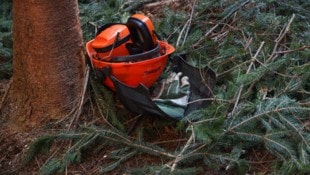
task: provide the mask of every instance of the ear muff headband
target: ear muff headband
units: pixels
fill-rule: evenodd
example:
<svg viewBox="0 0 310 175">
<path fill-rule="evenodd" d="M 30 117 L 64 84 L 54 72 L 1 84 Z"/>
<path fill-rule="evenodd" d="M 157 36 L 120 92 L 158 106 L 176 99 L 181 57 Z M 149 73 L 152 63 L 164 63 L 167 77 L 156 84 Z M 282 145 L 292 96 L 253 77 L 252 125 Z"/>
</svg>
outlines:
<svg viewBox="0 0 310 175">
<path fill-rule="evenodd" d="M 151 23 L 148 18 L 142 15 L 133 15 L 133 16 L 129 18 L 126 24 L 131 34 L 131 38 L 136 45 L 146 51 L 151 50 L 158 45 L 154 42 L 156 42 L 152 36 L 152 32 L 154 32 L 154 29 Z M 145 18 L 144 20 L 138 18 Z M 151 24 L 146 24 L 148 22 Z"/>
</svg>

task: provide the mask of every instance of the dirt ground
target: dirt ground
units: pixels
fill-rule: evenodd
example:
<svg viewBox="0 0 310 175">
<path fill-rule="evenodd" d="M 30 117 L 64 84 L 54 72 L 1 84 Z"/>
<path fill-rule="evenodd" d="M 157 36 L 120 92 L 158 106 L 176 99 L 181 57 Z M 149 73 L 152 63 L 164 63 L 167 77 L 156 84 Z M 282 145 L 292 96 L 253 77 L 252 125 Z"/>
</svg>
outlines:
<svg viewBox="0 0 310 175">
<path fill-rule="evenodd" d="M 0 125 L 0 156 L 1 154 L 0 163 L 0 175 L 15 174 L 27 175 L 30 174 L 37 174 L 40 168 L 49 157 L 53 155 L 53 152 L 59 148 L 67 149 L 69 147 L 69 143 L 55 143 L 51 149 L 49 155 L 40 155 L 33 161 L 30 164 L 24 165 L 23 160 L 25 154 L 33 140 L 40 136 L 53 133 L 57 128 L 46 130 L 35 130 L 28 132 L 18 132 L 10 130 L 6 123 L 2 122 Z M 134 127 L 134 129 L 141 128 L 142 126 L 148 128 L 153 128 L 154 132 L 150 134 L 146 133 L 145 140 L 149 142 L 165 148 L 172 151 L 176 149 L 181 145 L 183 145 L 186 141 L 184 136 L 172 126 L 159 126 L 156 118 L 145 116 L 145 118 L 140 118 L 137 124 L 135 120 L 128 121 L 128 129 Z M 74 165 L 70 165 L 66 171 L 66 174 L 84 175 L 85 174 L 99 174 L 99 168 L 103 165 L 108 163 L 109 161 L 105 156 L 114 148 L 105 148 L 98 152 L 87 152 L 87 155 L 80 164 Z M 147 154 L 143 154 L 141 153 L 125 162 L 119 167 L 107 174 L 126 174 L 126 171 L 131 168 L 138 168 L 147 165 L 161 165 L 167 161 L 161 158 Z M 80 119 L 79 123 L 85 123 L 83 124 L 92 123 L 98 125 L 104 125 L 104 121 L 98 119 L 99 116 L 93 116 L 93 118 L 89 118 L 87 114 L 88 109 L 86 111 Z M 5 89 L 5 84 L 8 82 L 2 82 L 1 87 Z M 1 93 L 2 97 L 4 93 L 2 89 Z M 90 107 L 86 105 L 86 108 Z"/>
<path fill-rule="evenodd" d="M 0 124 L 0 175 L 23 175 L 38 174 L 39 169 L 41 168 L 45 161 L 53 155 L 55 150 L 61 148 L 66 149 L 70 147 L 68 143 L 55 144 L 48 155 L 41 155 L 36 157 L 30 164 L 24 165 L 23 160 L 25 154 L 33 140 L 40 136 L 50 134 L 62 128 L 55 128 L 47 130 L 39 129 L 28 132 L 19 132 L 13 131 L 8 128 L 6 123 L 2 121 Z M 139 119 L 132 115 L 119 104 L 117 106 L 119 110 L 125 110 L 124 112 L 130 117 L 126 123 L 126 127 L 136 129 L 143 127 L 146 128 L 151 128 L 153 132 L 145 132 L 144 139 L 150 143 L 152 143 L 171 151 L 176 150 L 186 143 L 188 137 L 184 135 L 184 132 L 180 132 L 175 125 L 168 122 L 166 126 L 158 123 L 161 119 L 148 116 L 144 116 Z M 109 161 L 105 156 L 114 148 L 105 148 L 98 152 L 95 153 L 91 151 L 87 153 L 87 154 L 80 164 L 70 165 L 66 170 L 64 174 L 81 175 L 88 175 L 99 174 L 99 169 L 102 165 L 106 165 Z M 134 168 L 141 168 L 147 165 L 162 165 L 168 163 L 168 160 L 147 154 L 142 153 L 124 162 L 114 170 L 106 174 L 127 174 L 127 170 Z M 271 169 L 271 164 L 276 159 L 266 151 L 258 150 L 253 149 L 245 158 L 251 162 L 249 172 L 258 172 L 262 174 L 267 174 Z M 99 116 L 89 109 L 94 108 L 86 103 L 84 111 L 78 123 L 83 123 L 86 125 L 89 123 L 95 124 L 99 126 L 104 125 L 104 121 L 98 120 Z M 194 165 L 203 167 L 202 174 L 220 175 L 225 174 L 230 175 L 235 173 L 223 169 L 215 170 L 211 167 L 207 167 L 201 162 L 193 162 Z M 5 90 L 9 81 L 3 79 L 0 83 L 1 100 L 5 92 Z"/>
<path fill-rule="evenodd" d="M 50 154 L 44 155 L 40 155 L 33 161 L 25 166 L 23 160 L 26 152 L 33 141 L 40 136 L 47 135 L 66 129 L 61 127 L 48 127 L 51 129 L 43 129 L 37 128 L 27 132 L 20 132 L 11 130 L 6 121 L 2 119 L 0 122 L 0 175 L 19 174 L 23 175 L 34 174 L 38 174 L 39 170 L 42 166 L 53 154 L 59 148 L 67 149 L 71 145 L 68 143 L 55 143 L 51 149 Z M 172 151 L 176 149 L 181 145 L 183 145 L 186 141 L 185 137 L 180 132 L 176 130 L 174 126 L 170 126 L 158 125 L 158 119 L 146 116 L 143 118 L 137 118 L 124 109 L 121 104 L 117 104 L 118 110 L 122 110 L 125 115 L 129 117 L 125 124 L 128 130 L 134 130 L 143 126 L 145 128 L 153 128 L 155 132 L 145 132 L 150 134 L 145 136 L 145 140 Z M 70 165 L 66 171 L 66 174 L 98 174 L 98 171 L 101 166 L 109 162 L 105 155 L 109 153 L 114 148 L 104 148 L 99 153 L 87 152 L 87 155 L 80 164 L 74 165 Z M 115 170 L 108 174 L 124 174 L 128 169 L 136 167 L 137 168 L 142 167 L 145 165 L 160 165 L 166 160 L 146 154 L 137 154 L 139 155 L 125 162 Z M 97 126 L 105 125 L 105 121 L 101 119 L 98 113 L 96 113 L 97 109 L 89 102 L 93 99 L 87 98 L 82 115 L 80 116 L 79 123 L 84 125 L 93 124 Z M 0 99 L 4 98 L 7 88 L 9 84 L 9 80 L 0 80 Z M 62 126 L 68 125 L 71 120 L 67 120 Z"/>
</svg>

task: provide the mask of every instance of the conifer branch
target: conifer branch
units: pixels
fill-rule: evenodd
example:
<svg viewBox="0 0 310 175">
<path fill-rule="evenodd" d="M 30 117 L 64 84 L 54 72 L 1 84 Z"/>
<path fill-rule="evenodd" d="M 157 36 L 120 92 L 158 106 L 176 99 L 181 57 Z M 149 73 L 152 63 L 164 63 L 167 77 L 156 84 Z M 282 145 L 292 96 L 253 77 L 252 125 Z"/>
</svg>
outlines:
<svg viewBox="0 0 310 175">
<path fill-rule="evenodd" d="M 133 148 L 135 148 L 142 151 L 143 152 L 149 153 L 153 153 L 158 155 L 162 155 L 166 157 L 175 158 L 176 156 L 167 152 L 162 151 L 158 150 L 160 149 L 152 148 L 149 146 L 144 145 L 136 143 L 137 142 L 132 141 L 126 137 L 124 136 L 123 136 L 117 132 L 116 132 L 109 130 L 94 129 L 93 131 L 99 134 L 99 136 L 111 141 L 118 143 L 121 143 Z M 109 133 L 112 135 L 108 135 L 104 133 Z M 83 133 L 86 134 L 88 133 Z M 118 137 L 115 137 L 116 136 Z"/>
<path fill-rule="evenodd" d="M 193 16 L 196 2 L 196 0 L 193 3 L 192 8 L 189 19 L 186 22 L 182 29 L 176 42 L 176 47 L 178 47 L 184 31 L 185 31 L 185 33 L 183 39 L 182 46 L 183 46 L 187 38 L 189 30 L 190 30 Z"/>
<path fill-rule="evenodd" d="M 196 125 L 199 124 L 207 122 L 214 121 L 218 120 L 218 118 L 208 118 L 210 119 L 205 119 L 194 122 L 192 124 Z"/>
<path fill-rule="evenodd" d="M 176 47 L 180 46 L 179 45 L 179 43 L 186 28 L 190 28 L 190 20 L 187 20 L 182 29 L 180 32 L 180 33 L 176 42 Z M 186 40 L 186 38 L 183 39 Z"/>
<path fill-rule="evenodd" d="M 249 0 L 240 0 L 238 1 L 233 5 L 229 8 L 228 7 L 226 12 L 225 10 L 222 15 L 225 16 L 222 19 L 217 22 L 217 24 L 216 24 L 204 34 L 204 37 L 203 37 L 194 44 L 193 43 L 193 47 L 195 47 L 197 46 L 204 40 L 216 29 L 227 19 L 229 18 L 241 8 L 243 7 L 251 1 Z"/>
<path fill-rule="evenodd" d="M 237 65 L 236 66 L 229 69 L 223 72 L 217 74 L 216 77 L 220 78 L 221 77 L 226 74 L 235 70 L 238 68 L 239 68 L 250 62 L 252 60 L 249 60 L 245 61 Z"/>
<path fill-rule="evenodd" d="M 167 0 L 163 1 L 155 2 L 146 3 L 144 6 L 144 7 L 149 8 L 153 8 L 158 6 L 162 6 L 166 5 L 166 6 L 173 2 L 177 1 L 175 0 Z"/>
<path fill-rule="evenodd" d="M 276 54 L 285 54 L 294 52 L 307 49 L 310 48 L 310 46 L 305 46 L 307 45 L 291 50 L 277 51 Z"/>
<path fill-rule="evenodd" d="M 263 135 L 259 135 L 254 133 L 244 132 L 236 131 L 232 131 L 230 132 L 240 137 L 244 140 L 251 140 L 252 142 L 257 140 L 261 140 L 265 137 Z M 244 138 L 246 139 L 243 139 Z"/>
<path fill-rule="evenodd" d="M 231 100 L 221 99 L 214 97 L 216 98 L 203 98 L 191 101 L 186 104 L 190 104 L 197 103 L 204 101 L 217 101 L 226 103 L 230 103 L 233 101 Z"/>
<path fill-rule="evenodd" d="M 273 50 L 271 54 L 267 60 L 266 63 L 267 63 L 274 60 L 278 55 L 277 52 L 278 47 L 280 43 L 286 34 L 289 32 L 290 28 L 291 25 L 295 17 L 295 14 L 293 14 L 285 28 L 283 28 L 278 36 L 275 40 L 275 44 Z"/>
<path fill-rule="evenodd" d="M 212 33 L 219 25 L 221 23 L 219 23 L 214 26 L 207 32 L 206 33 L 204 36 L 206 37 Z"/>
<path fill-rule="evenodd" d="M 176 158 L 176 156 L 167 152 L 162 151 L 152 148 L 148 146 L 146 146 L 132 142 L 133 141 L 126 141 L 118 139 L 113 137 L 104 136 L 102 137 L 108 140 L 112 141 L 116 143 L 120 143 L 126 145 L 130 147 L 135 148 L 143 152 L 150 154 L 156 155 L 160 155 L 170 158 Z"/>
<path fill-rule="evenodd" d="M 77 108 L 77 110 L 76 110 L 74 115 L 68 127 L 68 129 L 69 131 L 74 121 L 78 121 L 79 118 L 81 114 L 83 105 L 84 104 L 84 100 L 87 87 L 89 78 L 89 68 L 90 67 L 86 66 L 85 73 L 83 81 L 83 87 L 81 91 L 80 98 Z"/>
<path fill-rule="evenodd" d="M 4 89 L 4 94 L 1 99 L 0 108 L 0 113 L 2 109 L 2 108 L 7 97 L 9 91 L 11 87 L 12 81 L 13 83 L 13 78 L 11 78 L 9 82 L 6 86 L 5 91 Z"/>
<path fill-rule="evenodd" d="M 261 43 L 257 51 L 252 59 L 250 64 L 246 72 L 246 74 L 249 74 L 252 68 L 252 67 L 256 60 L 258 55 L 262 49 L 263 46 L 265 42 L 261 42 Z M 231 111 L 231 116 L 234 116 L 236 110 L 240 99 L 241 95 L 244 85 L 242 84 L 239 89 L 237 94 L 236 101 L 233 108 L 232 113 Z"/>
<path fill-rule="evenodd" d="M 182 46 L 184 46 L 184 44 L 188 36 L 189 30 L 190 30 L 192 21 L 195 8 L 196 2 L 196 0 L 194 0 L 192 7 L 192 9 L 190 14 L 189 21 L 188 19 L 189 23 L 186 31 L 183 41 Z"/>
<path fill-rule="evenodd" d="M 102 106 L 100 105 L 105 105 L 101 103 L 100 104 L 100 100 L 101 96 L 96 83 L 94 80 L 91 80 L 90 82 L 93 89 L 94 89 L 95 99 L 96 106 L 98 110 L 99 114 L 105 123 L 113 130 L 117 130 L 109 120 L 107 118 L 110 116 L 105 116 L 106 115 L 113 115 L 113 111 L 111 110 L 113 109 L 105 109 L 108 110 L 104 112 L 107 114 L 104 115 L 104 113 L 102 110 Z M 110 106 L 106 105 L 105 106 L 105 108 L 107 108 Z M 112 112 L 107 111 L 110 110 L 112 111 Z M 111 116 L 114 117 L 116 116 Z M 105 96 L 104 98 L 106 98 Z"/>
<path fill-rule="evenodd" d="M 278 108 L 278 107 L 274 109 L 267 111 L 265 111 L 261 113 L 259 113 L 248 118 L 233 126 L 230 126 L 228 129 L 228 131 L 232 131 L 237 128 L 241 126 L 245 125 L 249 122 L 256 119 L 261 117 L 264 116 L 274 113 L 277 113 L 283 111 L 297 110 L 301 110 L 310 111 L 310 108 L 297 107 L 293 106 L 287 106 L 289 107 Z"/>
<path fill-rule="evenodd" d="M 310 148 L 309 141 L 305 138 L 304 137 L 301 132 L 301 131 L 303 128 L 302 122 L 301 124 L 300 122 L 301 128 L 298 128 L 290 121 L 284 116 L 280 113 L 277 114 L 279 115 L 281 119 L 285 121 L 287 125 L 289 125 L 293 130 L 294 131 L 297 133 L 302 140 L 305 145 Z"/>
<path fill-rule="evenodd" d="M 176 157 L 172 165 L 171 169 L 171 173 L 174 172 L 177 166 L 177 165 L 182 158 L 183 155 L 186 150 L 191 145 L 193 140 L 194 140 L 194 135 L 193 132 L 185 145 L 178 155 Z"/>
<path fill-rule="evenodd" d="M 284 150 L 287 154 L 288 156 L 289 154 L 289 158 L 294 159 L 292 158 L 296 158 L 295 157 L 287 147 L 286 145 L 282 144 L 281 143 L 269 138 L 268 137 L 268 133 L 264 138 L 265 142 L 264 140 L 265 144 L 268 142 L 272 143 L 276 145 L 282 149 L 280 150 Z"/>
</svg>

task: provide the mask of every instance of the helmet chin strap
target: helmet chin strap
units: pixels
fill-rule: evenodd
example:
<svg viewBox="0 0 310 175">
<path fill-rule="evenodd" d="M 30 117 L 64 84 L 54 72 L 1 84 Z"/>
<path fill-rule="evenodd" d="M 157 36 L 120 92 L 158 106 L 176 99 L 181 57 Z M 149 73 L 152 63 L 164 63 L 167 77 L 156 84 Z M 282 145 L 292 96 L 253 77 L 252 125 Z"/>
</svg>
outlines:
<svg viewBox="0 0 310 175">
<path fill-rule="evenodd" d="M 111 57 L 113 51 L 116 46 L 119 39 L 119 32 L 118 32 L 115 38 L 115 40 L 112 46 L 112 47 L 109 52 L 109 55 L 106 56 L 100 59 L 103 60 L 110 61 Z"/>
</svg>

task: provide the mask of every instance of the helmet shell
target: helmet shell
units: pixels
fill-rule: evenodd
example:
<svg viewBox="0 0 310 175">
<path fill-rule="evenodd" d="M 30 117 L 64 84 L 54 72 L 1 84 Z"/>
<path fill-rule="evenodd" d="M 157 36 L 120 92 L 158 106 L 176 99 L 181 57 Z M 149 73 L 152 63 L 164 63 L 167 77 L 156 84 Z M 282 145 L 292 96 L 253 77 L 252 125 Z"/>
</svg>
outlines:
<svg viewBox="0 0 310 175">
<path fill-rule="evenodd" d="M 162 53 L 160 56 L 142 61 L 134 62 L 124 62 L 116 63 L 99 60 L 96 55 L 97 55 L 96 51 L 93 49 L 92 44 L 95 40 L 92 40 L 86 43 L 86 50 L 89 57 L 94 67 L 100 69 L 104 69 L 105 67 L 110 68 L 111 74 L 113 76 L 123 83 L 130 87 L 135 87 L 142 83 L 145 87 L 150 87 L 156 82 L 163 71 L 165 69 L 167 60 L 169 55 L 175 51 L 174 47 L 163 41 L 157 41 L 160 45 L 160 53 Z M 115 91 L 114 85 L 111 79 L 108 77 L 103 80 L 102 83 L 111 89 Z"/>
</svg>

